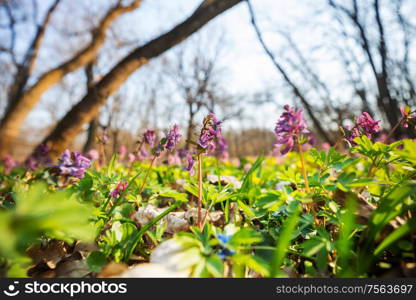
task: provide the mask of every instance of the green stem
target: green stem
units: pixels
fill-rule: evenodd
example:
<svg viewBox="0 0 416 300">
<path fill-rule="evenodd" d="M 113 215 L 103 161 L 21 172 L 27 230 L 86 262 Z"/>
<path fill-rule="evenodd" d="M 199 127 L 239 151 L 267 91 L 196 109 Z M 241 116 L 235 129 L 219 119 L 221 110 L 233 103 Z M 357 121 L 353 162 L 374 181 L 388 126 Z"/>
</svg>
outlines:
<svg viewBox="0 0 416 300">
<path fill-rule="evenodd" d="M 154 218 L 141 228 L 141 230 L 136 233 L 135 234 L 128 245 L 128 246 L 125 258 L 126 262 L 129 259 L 144 233 L 149 230 L 149 229 L 163 218 L 168 214 L 177 208 L 181 203 L 182 202 L 177 202 L 164 211 L 159 215 Z"/>
<path fill-rule="evenodd" d="M 153 166 L 155 159 L 156 161 L 156 156 L 154 156 L 151 161 L 149 168 L 148 168 L 143 182 L 141 186 L 139 194 L 141 195 L 143 191 L 145 185 L 151 170 Z"/>
<path fill-rule="evenodd" d="M 117 199 L 115 201 L 111 207 L 107 214 L 109 217 L 114 210 L 117 205 L 125 195 L 127 192 L 129 188 L 137 177 L 142 173 L 140 172 L 138 172 L 129 182 L 127 186 Z M 109 200 L 107 200 L 107 201 L 104 207 L 103 208 L 103 212 L 106 208 L 107 203 L 108 205 Z"/>
<path fill-rule="evenodd" d="M 200 154 L 198 154 L 198 208 L 197 215 L 198 213 L 197 220 L 197 225 L 200 230 L 202 230 L 202 186 L 202 155 Z"/>
<path fill-rule="evenodd" d="M 402 117 L 398 122 L 390 131 L 386 138 L 385 142 L 388 143 L 389 140 L 398 127 L 404 119 L 404 117 Z"/>
<path fill-rule="evenodd" d="M 304 158 L 303 156 L 302 145 L 300 144 L 298 136 L 296 136 L 297 146 L 298 144 L 298 150 L 300 158 L 302 170 L 303 175 L 305 183 L 306 192 L 309 193 L 310 193 L 310 189 L 308 180 L 306 171 Z"/>
</svg>

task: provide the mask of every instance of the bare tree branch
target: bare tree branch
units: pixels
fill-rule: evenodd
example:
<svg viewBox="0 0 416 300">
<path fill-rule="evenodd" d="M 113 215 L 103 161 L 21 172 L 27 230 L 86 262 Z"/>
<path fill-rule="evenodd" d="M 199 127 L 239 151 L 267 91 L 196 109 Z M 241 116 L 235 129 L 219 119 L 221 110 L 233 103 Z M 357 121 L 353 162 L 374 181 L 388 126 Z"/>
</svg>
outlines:
<svg viewBox="0 0 416 300">
<path fill-rule="evenodd" d="M 314 125 L 320 134 L 328 143 L 333 144 L 332 140 L 327 133 L 323 128 L 319 119 L 315 115 L 312 107 L 306 98 L 297 86 L 291 79 L 286 71 L 283 67 L 277 60 L 274 55 L 271 51 L 267 46 L 263 38 L 260 30 L 257 24 L 255 16 L 254 11 L 249 0 L 246 0 L 251 18 L 251 22 L 255 31 L 259 41 L 263 48 L 275 67 L 279 72 L 282 76 L 286 82 L 291 88 L 295 96 L 301 101 L 305 108 Z"/>
<path fill-rule="evenodd" d="M 91 121 L 97 114 L 100 108 L 112 94 L 114 94 L 133 72 L 145 64 L 151 59 L 158 56 L 181 42 L 198 30 L 211 20 L 223 12 L 242 1 L 243 0 L 206 0 L 201 5 L 189 18 L 166 33 L 158 37 L 142 46 L 137 48 L 124 58 L 96 84 L 96 94 L 89 93 L 76 105 L 72 108 L 43 142 L 49 145 L 51 149 L 51 154 L 56 157 L 66 148 L 82 129 L 83 125 Z"/>
</svg>

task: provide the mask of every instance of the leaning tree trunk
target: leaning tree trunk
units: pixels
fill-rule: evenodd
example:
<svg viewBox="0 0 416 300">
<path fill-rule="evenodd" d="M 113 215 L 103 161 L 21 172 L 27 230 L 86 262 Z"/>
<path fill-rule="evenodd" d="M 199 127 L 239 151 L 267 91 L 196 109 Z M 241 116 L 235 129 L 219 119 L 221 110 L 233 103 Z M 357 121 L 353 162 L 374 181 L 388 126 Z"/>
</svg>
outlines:
<svg viewBox="0 0 416 300">
<path fill-rule="evenodd" d="M 116 18 L 125 13 L 136 9 L 142 0 L 136 0 L 129 6 L 122 6 L 118 4 L 108 11 L 108 12 L 101 21 L 98 27 L 94 30 L 92 39 L 90 43 L 73 57 L 59 66 L 43 74 L 38 81 L 23 93 L 20 97 L 10 104 L 7 113 L 1 121 L 0 126 L 0 156 L 9 152 L 13 144 L 19 133 L 23 123 L 27 116 L 39 101 L 44 93 L 55 84 L 61 81 L 66 74 L 73 72 L 89 63 L 94 59 L 106 40 L 106 31 Z"/>
<path fill-rule="evenodd" d="M 98 128 L 99 122 L 97 117 L 90 121 L 87 133 L 87 138 L 83 148 L 83 152 L 86 153 L 93 148 L 93 147 L 98 130 Z M 87 82 L 87 91 L 93 90 L 94 86 L 94 66 L 96 62 L 96 59 L 95 59 L 87 65 L 85 69 L 85 73 Z"/>
<path fill-rule="evenodd" d="M 9 90 L 8 97 L 8 105 L 6 109 L 6 114 L 10 111 L 13 104 L 19 100 L 22 96 L 27 85 L 28 80 L 32 74 L 34 68 L 38 57 L 39 52 L 45 36 L 46 30 L 48 27 L 51 19 L 61 0 L 55 0 L 48 10 L 42 22 L 39 26 L 33 39 L 24 56 L 22 63 L 18 65 L 16 75 L 15 73 L 14 81 Z"/>
<path fill-rule="evenodd" d="M 87 138 L 83 148 L 83 152 L 86 153 L 93 148 L 96 136 L 97 136 L 98 131 L 98 127 L 99 123 L 98 122 L 98 118 L 94 118 L 89 124 L 89 126 L 87 134 Z"/>
<path fill-rule="evenodd" d="M 123 59 L 95 85 L 94 93 L 88 92 L 80 102 L 73 107 L 46 138 L 43 142 L 51 148 L 51 157 L 57 157 L 76 137 L 82 130 L 83 126 L 91 121 L 98 113 L 100 108 L 112 94 L 114 94 L 118 89 L 128 78 L 132 73 L 145 64 L 151 59 L 158 56 L 176 45 L 180 43 L 202 27 L 211 20 L 220 14 L 243 0 L 205 0 L 194 12 L 190 17 L 170 31 L 153 40 L 142 46 L 137 48 Z"/>
</svg>

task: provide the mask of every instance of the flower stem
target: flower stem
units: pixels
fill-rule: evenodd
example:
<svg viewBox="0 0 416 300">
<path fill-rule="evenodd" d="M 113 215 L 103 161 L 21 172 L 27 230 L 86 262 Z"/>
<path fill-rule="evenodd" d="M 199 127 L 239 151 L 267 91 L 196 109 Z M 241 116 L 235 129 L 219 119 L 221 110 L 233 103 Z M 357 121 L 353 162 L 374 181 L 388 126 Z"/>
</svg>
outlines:
<svg viewBox="0 0 416 300">
<path fill-rule="evenodd" d="M 296 137 L 298 147 L 299 155 L 301 163 L 302 171 L 305 183 L 305 188 L 307 193 L 310 193 L 310 189 L 308 180 L 306 171 L 304 158 L 303 155 L 302 146 L 299 141 L 299 139 L 300 138 Z"/>
<path fill-rule="evenodd" d="M 198 154 L 198 208 L 197 212 L 198 216 L 197 217 L 197 225 L 200 230 L 202 230 L 202 155 L 200 154 Z"/>
<path fill-rule="evenodd" d="M 387 136 L 385 140 L 385 143 L 388 143 L 389 140 L 398 127 L 402 122 L 404 120 L 403 116 L 397 123 L 390 131 Z"/>
<path fill-rule="evenodd" d="M 139 194 L 141 194 L 142 193 L 147 180 L 150 173 L 152 167 L 157 157 L 155 156 L 154 156 L 151 161 L 149 168 L 147 170 L 145 177 L 141 186 Z"/>
</svg>

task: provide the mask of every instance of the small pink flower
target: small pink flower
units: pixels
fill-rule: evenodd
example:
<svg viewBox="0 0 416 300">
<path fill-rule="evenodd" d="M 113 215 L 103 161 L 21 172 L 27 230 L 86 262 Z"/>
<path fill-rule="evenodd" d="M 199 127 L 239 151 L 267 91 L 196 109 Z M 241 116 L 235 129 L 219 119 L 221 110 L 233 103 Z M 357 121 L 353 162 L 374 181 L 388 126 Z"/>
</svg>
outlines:
<svg viewBox="0 0 416 300">
<path fill-rule="evenodd" d="M 376 121 L 366 112 L 364 112 L 358 119 L 356 123 L 353 127 L 349 126 L 346 126 L 344 132 L 345 130 L 345 138 L 353 145 L 355 145 L 354 139 L 361 136 L 366 136 L 370 139 L 372 139 L 374 134 L 380 131 L 381 130 L 381 126 L 379 124 L 380 121 Z"/>
<path fill-rule="evenodd" d="M 331 146 L 328 142 L 324 142 L 321 144 L 321 148 L 325 151 L 327 152 L 330 148 Z"/>
<path fill-rule="evenodd" d="M 136 160 L 136 156 L 132 153 L 129 153 L 128 155 L 128 159 L 129 163 L 131 163 L 135 161 Z"/>
<path fill-rule="evenodd" d="M 88 151 L 87 156 L 89 159 L 95 161 L 93 160 L 98 160 L 99 158 L 99 153 L 96 149 L 92 149 Z"/>
<path fill-rule="evenodd" d="M 110 192 L 109 196 L 115 199 L 123 193 L 126 188 L 127 188 L 128 184 L 127 182 L 119 182 L 114 190 Z"/>
<path fill-rule="evenodd" d="M 118 151 L 119 154 L 122 159 L 126 154 L 127 152 L 127 149 L 125 145 L 120 145 Z"/>
</svg>

